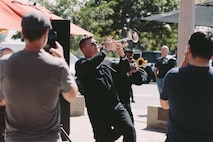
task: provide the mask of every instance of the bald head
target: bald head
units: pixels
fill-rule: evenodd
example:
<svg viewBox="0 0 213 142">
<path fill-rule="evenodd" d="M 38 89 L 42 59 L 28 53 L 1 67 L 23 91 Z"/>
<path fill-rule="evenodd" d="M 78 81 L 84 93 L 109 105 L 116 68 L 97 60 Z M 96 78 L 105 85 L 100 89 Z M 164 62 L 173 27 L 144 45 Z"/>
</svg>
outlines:
<svg viewBox="0 0 213 142">
<path fill-rule="evenodd" d="M 166 57 L 168 54 L 169 50 L 168 46 L 164 45 L 161 47 L 161 53 L 162 57 Z"/>
</svg>

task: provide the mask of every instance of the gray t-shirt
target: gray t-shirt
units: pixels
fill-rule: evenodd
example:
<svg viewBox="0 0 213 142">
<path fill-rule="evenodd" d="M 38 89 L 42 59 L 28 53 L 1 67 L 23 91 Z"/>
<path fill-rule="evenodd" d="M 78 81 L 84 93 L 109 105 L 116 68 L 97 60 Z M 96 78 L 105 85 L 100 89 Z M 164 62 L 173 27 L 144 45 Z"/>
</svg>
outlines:
<svg viewBox="0 0 213 142">
<path fill-rule="evenodd" d="M 13 54 L 8 60 L 0 60 L 0 89 L 6 99 L 6 138 L 8 142 L 18 141 L 22 142 L 37 141 L 49 141 L 53 142 L 60 138 L 58 134 L 59 134 L 60 130 L 60 107 L 59 96 L 60 92 L 67 92 L 71 90 L 71 74 L 68 66 L 64 59 L 54 57 L 48 53 L 44 51 L 34 52 L 25 51 L 21 51 Z"/>
</svg>

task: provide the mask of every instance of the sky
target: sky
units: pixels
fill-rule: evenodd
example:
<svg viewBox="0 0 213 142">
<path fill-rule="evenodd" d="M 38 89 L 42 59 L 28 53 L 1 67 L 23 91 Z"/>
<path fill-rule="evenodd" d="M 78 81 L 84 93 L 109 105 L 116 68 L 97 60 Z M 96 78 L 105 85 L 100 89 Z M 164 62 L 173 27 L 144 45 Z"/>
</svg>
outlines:
<svg viewBox="0 0 213 142">
<path fill-rule="evenodd" d="M 29 0 L 17 0 L 22 2 L 25 3 L 32 3 L 34 2 L 29 2 Z M 44 1 L 54 2 L 54 0 L 46 0 Z M 34 0 L 32 0 L 32 1 L 33 1 Z"/>
<path fill-rule="evenodd" d="M 24 3 L 29 3 L 29 0 L 18 0 Z M 52 1 L 54 0 L 50 0 Z M 30 3 L 31 3 L 31 2 L 30 1 Z"/>
</svg>

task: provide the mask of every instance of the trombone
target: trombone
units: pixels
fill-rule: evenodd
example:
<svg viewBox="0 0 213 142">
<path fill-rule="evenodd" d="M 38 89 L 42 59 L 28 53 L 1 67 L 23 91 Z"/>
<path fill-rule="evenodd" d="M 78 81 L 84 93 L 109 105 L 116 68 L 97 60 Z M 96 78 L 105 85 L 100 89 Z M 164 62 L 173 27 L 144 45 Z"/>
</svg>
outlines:
<svg viewBox="0 0 213 142">
<path fill-rule="evenodd" d="M 145 67 L 148 63 L 148 61 L 141 57 L 139 58 L 135 61 L 135 62 L 138 67 Z"/>
<path fill-rule="evenodd" d="M 148 61 L 141 57 L 142 58 L 138 58 L 138 59 L 133 61 L 133 65 L 136 67 L 136 71 L 140 72 L 142 77 L 142 79 L 144 82 L 148 80 L 148 73 L 143 69 L 148 63 Z"/>
</svg>

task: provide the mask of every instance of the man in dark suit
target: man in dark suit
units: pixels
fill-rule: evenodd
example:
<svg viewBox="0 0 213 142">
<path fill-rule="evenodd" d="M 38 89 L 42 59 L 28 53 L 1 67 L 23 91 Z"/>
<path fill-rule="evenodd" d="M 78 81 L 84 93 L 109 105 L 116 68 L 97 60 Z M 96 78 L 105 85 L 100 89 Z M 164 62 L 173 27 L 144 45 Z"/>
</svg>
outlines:
<svg viewBox="0 0 213 142">
<path fill-rule="evenodd" d="M 129 70 L 129 64 L 128 60 L 125 55 L 120 43 L 114 43 L 111 37 L 108 37 L 104 44 L 103 50 L 100 51 L 97 43 L 93 37 L 89 36 L 84 36 L 80 41 L 79 46 L 85 57 L 78 60 L 75 65 L 76 73 L 77 78 L 82 84 L 84 88 L 84 93 L 86 105 L 91 124 L 93 129 L 94 135 L 96 142 L 113 142 L 112 131 L 112 127 L 113 127 L 120 131 L 124 137 L 124 142 L 136 142 L 136 134 L 135 129 L 130 116 L 124 106 L 120 103 L 116 89 L 113 80 L 112 76 L 120 72 L 125 72 Z M 112 50 L 112 43 L 117 47 L 115 51 L 120 57 L 120 61 L 117 67 L 113 66 L 112 62 L 108 60 L 104 60 L 108 52 Z"/>
</svg>

